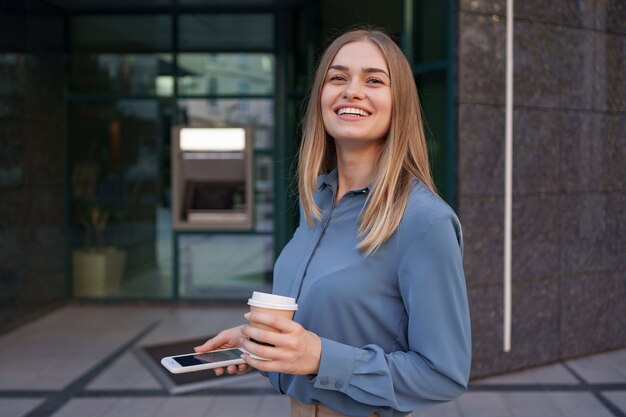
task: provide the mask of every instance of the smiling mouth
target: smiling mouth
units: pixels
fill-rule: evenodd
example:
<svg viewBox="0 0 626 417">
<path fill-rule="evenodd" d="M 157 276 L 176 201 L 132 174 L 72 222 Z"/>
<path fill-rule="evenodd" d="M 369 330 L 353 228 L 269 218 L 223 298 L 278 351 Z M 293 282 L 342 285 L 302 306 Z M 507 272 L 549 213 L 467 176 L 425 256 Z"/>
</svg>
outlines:
<svg viewBox="0 0 626 417">
<path fill-rule="evenodd" d="M 345 108 L 340 108 L 336 113 L 339 115 L 349 115 L 353 116 L 366 117 L 370 115 L 371 114 L 361 109 L 354 108 L 348 107 L 343 107 Z"/>
</svg>

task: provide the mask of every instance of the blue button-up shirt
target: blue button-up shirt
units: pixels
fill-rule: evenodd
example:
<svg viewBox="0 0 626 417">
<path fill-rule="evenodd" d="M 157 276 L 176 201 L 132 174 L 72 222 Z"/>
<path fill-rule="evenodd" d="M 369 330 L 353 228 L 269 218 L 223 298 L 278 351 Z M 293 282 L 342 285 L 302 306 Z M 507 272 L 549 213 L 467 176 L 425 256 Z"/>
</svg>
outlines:
<svg viewBox="0 0 626 417">
<path fill-rule="evenodd" d="M 351 191 L 344 196 L 335 207 L 333 203 L 337 188 L 337 170 L 319 178 L 319 192 L 314 193 L 315 201 L 323 212 L 323 218 L 312 227 L 307 224 L 301 209 L 299 227 L 277 260 L 274 272 L 274 293 L 297 298 L 299 308 L 293 319 L 322 338 L 322 350 L 318 375 L 306 376 L 269 373 L 270 381 L 275 388 L 306 404 L 321 403 L 339 413 L 351 416 L 366 416 L 377 412 L 383 417 L 402 416 L 414 410 L 454 399 L 466 390 L 470 370 L 471 352 L 470 323 L 465 281 L 462 265 L 462 240 L 460 224 L 452 209 L 417 180 L 413 183 L 405 213 L 397 230 L 386 243 L 371 255 L 365 256 L 357 250 L 359 218 L 370 188 Z"/>
</svg>

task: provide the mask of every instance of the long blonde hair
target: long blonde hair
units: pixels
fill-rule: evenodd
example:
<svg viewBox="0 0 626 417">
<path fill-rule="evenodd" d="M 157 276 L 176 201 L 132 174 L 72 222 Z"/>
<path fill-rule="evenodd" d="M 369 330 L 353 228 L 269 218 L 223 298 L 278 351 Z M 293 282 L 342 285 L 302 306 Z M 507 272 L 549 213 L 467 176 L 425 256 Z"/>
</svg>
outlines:
<svg viewBox="0 0 626 417">
<path fill-rule="evenodd" d="M 312 226 L 315 220 L 321 220 L 321 212 L 313 198 L 313 192 L 318 189 L 317 179 L 319 175 L 331 171 L 337 164 L 334 140 L 326 133 L 321 112 L 321 93 L 327 72 L 337 52 L 346 44 L 358 41 L 370 41 L 378 47 L 386 60 L 389 69 L 392 104 L 391 124 L 375 169 L 374 184 L 366 204 L 360 216 L 359 236 L 361 240 L 357 246 L 360 251 L 368 255 L 374 252 L 396 231 L 405 210 L 413 178 L 417 178 L 436 195 L 436 190 L 431 176 L 420 106 L 416 87 L 410 66 L 402 52 L 389 36 L 380 31 L 359 29 L 347 32 L 335 39 L 325 51 L 320 60 L 313 83 L 304 119 L 302 140 L 298 164 L 298 182 L 304 213 L 308 224 Z"/>
</svg>

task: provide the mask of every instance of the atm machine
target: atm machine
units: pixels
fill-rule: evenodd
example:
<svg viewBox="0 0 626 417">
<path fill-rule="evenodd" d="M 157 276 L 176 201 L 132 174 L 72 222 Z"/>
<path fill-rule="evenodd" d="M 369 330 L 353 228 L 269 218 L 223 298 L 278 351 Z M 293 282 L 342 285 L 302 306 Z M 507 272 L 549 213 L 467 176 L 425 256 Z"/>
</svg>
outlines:
<svg viewBox="0 0 626 417">
<path fill-rule="evenodd" d="M 253 204 L 252 145 L 251 128 L 238 127 L 218 128 L 178 126 L 173 129 L 172 142 L 172 203 L 173 229 L 179 231 L 244 230 L 250 230 L 253 226 Z"/>
</svg>

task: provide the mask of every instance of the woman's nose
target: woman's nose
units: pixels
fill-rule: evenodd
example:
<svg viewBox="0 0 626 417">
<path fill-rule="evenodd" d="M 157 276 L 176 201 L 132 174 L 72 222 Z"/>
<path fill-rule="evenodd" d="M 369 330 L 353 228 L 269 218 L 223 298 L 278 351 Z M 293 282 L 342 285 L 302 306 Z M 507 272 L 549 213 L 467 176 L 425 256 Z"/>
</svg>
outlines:
<svg viewBox="0 0 626 417">
<path fill-rule="evenodd" d="M 345 84 L 345 87 L 343 93 L 343 97 L 347 99 L 359 99 L 363 98 L 364 94 L 361 86 L 358 82 L 352 81 Z"/>
</svg>

